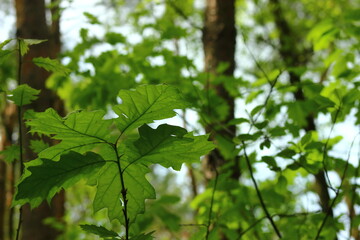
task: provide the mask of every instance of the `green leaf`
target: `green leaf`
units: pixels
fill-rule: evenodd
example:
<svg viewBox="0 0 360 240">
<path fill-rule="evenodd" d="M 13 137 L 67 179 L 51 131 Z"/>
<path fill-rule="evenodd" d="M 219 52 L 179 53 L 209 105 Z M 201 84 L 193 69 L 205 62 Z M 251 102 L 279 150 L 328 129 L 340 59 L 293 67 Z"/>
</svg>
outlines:
<svg viewBox="0 0 360 240">
<path fill-rule="evenodd" d="M 6 40 L 1 43 L 0 44 L 0 50 L 3 50 L 1 49 L 13 40 L 14 39 L 8 39 Z"/>
<path fill-rule="evenodd" d="M 136 88 L 136 91 L 126 90 L 120 91 L 119 96 L 122 100 L 122 104 L 118 105 L 113 108 L 114 112 L 119 116 L 115 121 L 122 134 L 128 131 L 130 131 L 147 123 L 151 123 L 155 120 L 159 120 L 172 117 L 176 115 L 175 109 L 182 109 L 188 106 L 188 105 L 182 98 L 179 91 L 174 87 L 166 85 L 144 85 Z"/>
<path fill-rule="evenodd" d="M 125 43 L 126 41 L 126 37 L 123 35 L 119 33 L 112 32 L 108 32 L 105 34 L 105 38 L 108 43 L 112 45 L 114 45 L 118 43 Z"/>
<path fill-rule="evenodd" d="M 271 146 L 271 140 L 270 142 L 269 138 L 265 138 L 265 139 L 260 145 L 260 149 L 263 150 L 264 148 L 265 147 L 269 149 Z"/>
<path fill-rule="evenodd" d="M 49 144 L 41 140 L 30 140 L 30 146 L 31 150 L 37 153 L 39 153 L 44 150 L 48 148 L 49 146 Z"/>
<path fill-rule="evenodd" d="M 95 234 L 96 235 L 102 238 L 114 238 L 116 239 L 120 237 L 117 233 L 111 230 L 109 230 L 102 226 L 90 225 L 86 224 L 84 225 L 80 225 L 81 229 L 89 233 Z"/>
<path fill-rule="evenodd" d="M 282 168 L 278 167 L 277 162 L 276 162 L 274 157 L 270 156 L 263 156 L 262 159 L 263 163 L 264 161 L 272 171 L 280 171 L 281 169 Z"/>
<path fill-rule="evenodd" d="M 0 154 L 4 157 L 3 160 L 10 163 L 16 160 L 19 160 L 20 158 L 20 147 L 17 145 L 12 145 L 7 147 L 6 146 L 5 150 L 0 151 Z"/>
<path fill-rule="evenodd" d="M 10 50 L 0 50 L 0 59 L 3 59 L 0 61 L 3 61 L 5 57 L 6 57 L 12 53 L 14 51 Z"/>
<path fill-rule="evenodd" d="M 18 39 L 19 43 L 20 49 L 19 48 L 21 56 L 23 56 L 29 51 L 29 47 L 30 45 L 34 45 L 42 43 L 48 40 L 31 39 Z"/>
<path fill-rule="evenodd" d="M 67 117 L 63 118 L 58 115 L 54 109 L 49 108 L 45 112 L 35 113 L 34 118 L 27 121 L 26 123 L 30 128 L 30 133 L 37 133 L 46 135 L 58 140 L 62 140 L 60 143 L 44 150 L 39 155 L 40 158 L 56 159 L 62 154 L 70 150 L 82 153 L 91 150 L 95 147 L 99 148 L 104 145 L 105 149 L 109 149 L 109 141 L 111 140 L 111 136 L 109 136 L 109 128 L 112 123 L 112 120 L 104 120 L 103 118 L 106 112 L 100 111 L 91 111 L 93 112 L 79 111 L 70 113 Z"/>
<path fill-rule="evenodd" d="M 277 126 L 278 127 L 272 128 L 269 132 L 269 134 L 273 137 L 277 137 L 286 135 L 286 130 L 285 132 L 286 128 L 285 127 L 281 127 Z"/>
<path fill-rule="evenodd" d="M 171 167 L 175 170 L 180 170 L 183 163 L 188 163 L 199 162 L 201 156 L 206 154 L 214 148 L 214 144 L 208 140 L 208 135 L 199 136 L 195 136 L 191 133 L 187 133 L 187 131 L 180 127 L 164 124 L 155 129 L 153 129 L 146 125 L 143 125 L 139 130 L 140 138 L 133 143 L 129 141 L 126 145 L 123 158 L 131 164 L 136 163 L 149 165 L 152 164 L 159 164 L 165 167 Z"/>
<path fill-rule="evenodd" d="M 98 183 L 96 195 L 93 204 L 95 213 L 96 212 L 104 208 L 108 208 L 108 216 L 110 220 L 118 219 L 122 223 L 124 223 L 123 206 L 123 201 L 121 192 L 122 188 L 118 166 L 115 162 L 108 162 L 101 172 L 98 179 Z M 145 199 L 156 199 L 155 190 L 145 177 L 148 172 L 150 172 L 148 168 L 142 165 L 125 163 L 124 164 L 129 166 L 124 170 L 123 175 L 124 183 L 126 188 L 128 204 L 127 211 L 130 222 L 134 222 L 137 214 L 145 212 Z"/>
<path fill-rule="evenodd" d="M 40 90 L 37 90 L 30 87 L 26 84 L 22 84 L 12 91 L 12 96 L 8 97 L 11 101 L 12 99 L 16 105 L 20 107 L 25 105 L 30 104 L 30 103 L 38 98 L 37 96 L 40 92 Z"/>
<path fill-rule="evenodd" d="M 292 158 L 295 154 L 296 156 L 296 152 L 294 150 L 287 148 L 283 150 L 277 154 L 277 156 L 285 158 Z"/>
<path fill-rule="evenodd" d="M 264 128 L 268 125 L 269 121 L 265 120 L 265 121 L 258 123 L 256 123 L 254 124 L 256 128 L 258 128 L 260 130 Z"/>
<path fill-rule="evenodd" d="M 159 126 L 157 129 L 153 129 L 146 125 L 142 126 L 139 130 L 140 138 L 137 140 L 126 140 L 119 147 L 119 154 L 122 156 L 120 160 L 123 174 L 124 182 L 127 191 L 128 207 L 128 214 L 130 221 L 134 221 L 137 214 L 144 212 L 145 207 L 144 203 L 146 199 L 155 198 L 155 191 L 145 177 L 145 174 L 149 172 L 147 165 L 158 163 L 166 167 L 172 167 L 178 171 L 184 162 L 194 162 L 199 161 L 200 156 L 204 155 L 213 148 L 213 144 L 207 140 L 208 136 L 193 136 L 192 133 L 187 133 L 185 129 L 178 127 L 164 124 Z M 119 170 L 117 164 L 111 162 L 106 165 L 99 178 L 96 196 L 94 202 L 94 210 L 98 211 L 103 208 L 109 208 L 108 215 L 110 220 L 117 219 L 122 222 L 124 221 L 122 205 L 120 199 L 123 201 L 121 192 L 122 188 Z"/>
<path fill-rule="evenodd" d="M 90 24 L 101 24 L 97 17 L 92 14 L 88 12 L 84 12 L 83 15 L 86 17 Z"/>
<path fill-rule="evenodd" d="M 304 107 L 304 102 L 297 101 L 295 102 L 289 103 L 288 108 L 288 112 L 289 118 L 291 118 L 294 122 L 300 126 L 306 126 L 307 122 L 306 121 L 306 114 Z"/>
<path fill-rule="evenodd" d="M 142 234 L 135 236 L 131 237 L 130 240 L 150 240 L 154 239 L 152 235 L 154 232 L 151 232 L 146 234 Z"/>
<path fill-rule="evenodd" d="M 263 134 L 263 132 L 262 131 L 258 131 L 252 134 L 239 134 L 235 139 L 236 142 L 239 143 L 243 142 L 244 141 L 255 141 L 260 138 Z"/>
<path fill-rule="evenodd" d="M 275 184 L 275 189 L 277 189 L 277 191 L 282 192 L 286 192 L 288 183 L 287 178 L 282 175 L 280 175 L 278 179 L 276 186 Z"/>
<path fill-rule="evenodd" d="M 254 116 L 264 108 L 264 105 L 260 105 L 256 106 L 251 112 L 250 115 L 253 117 Z"/>
<path fill-rule="evenodd" d="M 249 123 L 251 122 L 247 119 L 243 118 L 236 118 L 231 120 L 230 120 L 227 125 L 238 125 L 244 123 Z"/>
<path fill-rule="evenodd" d="M 240 142 L 245 141 L 252 140 L 254 139 L 252 134 L 240 134 L 236 137 Z"/>
<path fill-rule="evenodd" d="M 32 208 L 36 207 L 44 200 L 50 201 L 55 194 L 62 189 L 65 189 L 73 185 L 83 178 L 87 178 L 97 173 L 106 162 L 104 160 L 100 155 L 90 152 L 89 152 L 84 155 L 74 152 L 70 152 L 61 156 L 60 161 L 55 161 L 48 159 L 36 159 L 26 164 L 26 172 L 17 187 L 17 192 L 14 198 L 13 205 L 20 204 L 30 203 Z"/>
<path fill-rule="evenodd" d="M 70 71 L 71 70 L 67 68 L 61 64 L 58 60 L 54 59 L 39 57 L 35 58 L 34 57 L 32 61 L 38 66 L 50 72 L 58 73 L 61 76 L 65 76 L 69 75 Z"/>
<path fill-rule="evenodd" d="M 320 95 L 316 95 L 318 96 L 314 97 L 314 101 L 318 104 L 319 104 L 319 108 L 321 109 L 325 109 L 330 107 L 334 107 L 335 105 L 335 103 L 328 98 L 324 97 Z"/>
<path fill-rule="evenodd" d="M 311 132 L 307 132 L 301 139 L 301 141 L 300 141 L 302 146 L 304 146 L 308 144 L 311 140 L 312 138 L 312 134 Z"/>
</svg>

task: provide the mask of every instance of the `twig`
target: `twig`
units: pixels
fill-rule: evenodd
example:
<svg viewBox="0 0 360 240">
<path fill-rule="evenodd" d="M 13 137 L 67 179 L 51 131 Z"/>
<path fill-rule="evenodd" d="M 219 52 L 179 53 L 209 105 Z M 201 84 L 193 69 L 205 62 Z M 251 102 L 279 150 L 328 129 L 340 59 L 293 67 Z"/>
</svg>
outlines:
<svg viewBox="0 0 360 240">
<path fill-rule="evenodd" d="M 261 205 L 265 213 L 266 217 L 270 222 L 277 235 L 281 240 L 282 236 L 278 228 L 272 218 L 268 211 L 265 203 L 259 189 L 253 173 L 251 164 L 248 156 L 246 150 L 246 146 L 244 141 L 242 141 L 243 148 L 244 154 L 245 159 L 248 167 L 251 178 L 255 188 L 257 194 Z"/>
<path fill-rule="evenodd" d="M 117 165 L 119 173 L 121 185 L 122 187 L 121 191 L 123 202 L 123 208 L 122 210 L 124 215 L 125 221 L 125 240 L 129 240 L 130 221 L 127 211 L 128 202 L 127 195 L 127 190 L 125 186 L 124 177 L 123 175 L 124 173 L 121 166 L 120 160 L 122 156 L 123 155 L 119 155 L 119 153 L 117 149 L 117 145 L 116 143 L 113 145 L 112 146 L 116 154 L 117 160 Z"/>
<path fill-rule="evenodd" d="M 184 13 L 182 9 L 181 9 L 175 4 L 170 0 L 169 0 L 164 1 L 170 5 L 168 6 L 171 6 L 177 14 L 178 14 L 185 20 L 189 23 L 192 28 L 193 26 L 193 28 L 198 30 L 202 30 L 202 28 L 189 19 L 189 17 Z"/>
<path fill-rule="evenodd" d="M 179 226 L 184 227 L 207 227 L 207 225 L 205 224 L 195 224 L 189 223 L 191 224 L 179 224 Z"/>
<path fill-rule="evenodd" d="M 293 217 L 302 216 L 306 216 L 310 214 L 316 214 L 321 212 L 319 211 L 315 211 L 317 212 L 305 212 L 290 214 L 274 214 L 270 217 L 275 217 L 277 216 L 281 218 L 282 217 Z M 240 238 L 244 235 L 253 228 L 259 223 L 265 219 L 267 219 L 266 215 L 253 223 L 246 229 L 240 233 L 239 238 L 237 239 L 242 239 Z"/>
<path fill-rule="evenodd" d="M 330 139 L 331 135 L 333 131 L 342 106 L 340 102 L 340 105 L 335 114 L 335 116 L 330 130 L 329 135 L 323 149 L 322 164 L 323 164 L 325 176 L 328 183 L 327 183 L 329 188 L 333 190 L 336 193 L 337 190 L 333 188 L 328 175 L 328 171 L 326 163 L 327 153 L 327 149 Z"/>
<path fill-rule="evenodd" d="M 338 197 L 344 181 L 349 164 L 350 157 L 351 151 L 352 148 L 355 140 L 355 137 L 351 144 L 348 154 L 348 156 L 343 173 L 340 184 L 337 190 L 336 189 L 336 194 L 331 203 L 330 208 L 332 210 Z M 330 215 L 330 212 L 327 212 L 318 230 L 315 240 L 318 240 L 320 237 L 320 235 L 324 226 L 325 226 L 327 220 Z"/>
<path fill-rule="evenodd" d="M 24 167 L 23 150 L 23 143 L 22 124 L 22 106 L 18 106 L 18 118 L 19 132 L 19 136 L 18 140 L 19 144 L 20 151 L 19 149 L 20 157 L 20 176 L 22 176 L 24 171 Z M 17 40 L 18 44 L 18 74 L 17 78 L 18 82 L 18 86 L 20 86 L 22 82 L 22 76 L 21 72 L 22 68 L 22 57 L 20 49 L 20 41 L 19 39 Z M 19 211 L 19 215 L 18 226 L 16 232 L 16 240 L 18 240 L 20 236 L 20 232 L 22 223 L 22 206 L 20 206 Z"/>
<path fill-rule="evenodd" d="M 357 184 L 353 184 L 352 191 L 352 196 L 350 202 L 350 206 L 354 207 L 356 195 L 357 188 L 358 186 Z M 351 236 L 354 234 L 352 233 L 354 222 L 354 217 L 356 216 L 351 216 L 351 213 L 350 216 L 350 221 L 349 236 Z M 358 164 L 357 168 L 355 170 L 354 179 L 357 179 L 359 175 L 360 169 L 360 164 Z M 355 235 L 357 232 L 357 236 L 354 236 L 355 240 L 358 236 L 359 238 L 359 231 L 355 231 Z M 360 150 L 358 153 L 358 157 L 360 160 Z"/>
<path fill-rule="evenodd" d="M 217 184 L 219 174 L 218 173 L 216 166 L 214 166 L 215 176 L 213 189 L 211 199 L 209 213 L 208 218 L 208 222 L 206 226 L 207 228 L 206 236 L 205 239 L 208 240 L 210 232 L 210 230 L 212 214 L 214 200 Z"/>
</svg>

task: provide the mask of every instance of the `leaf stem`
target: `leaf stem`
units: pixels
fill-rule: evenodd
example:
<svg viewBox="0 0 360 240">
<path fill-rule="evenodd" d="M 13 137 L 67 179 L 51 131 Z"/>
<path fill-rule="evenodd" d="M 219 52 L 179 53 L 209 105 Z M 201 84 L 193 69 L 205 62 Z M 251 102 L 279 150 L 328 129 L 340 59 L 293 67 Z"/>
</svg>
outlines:
<svg viewBox="0 0 360 240">
<path fill-rule="evenodd" d="M 329 207 L 331 210 L 334 207 L 338 197 L 339 197 L 341 188 L 342 188 L 346 175 L 349 165 L 350 156 L 351 152 L 355 139 L 355 137 L 351 144 L 348 154 L 348 157 L 346 162 L 345 165 L 341 179 L 339 187 L 336 189 L 336 193 L 334 198 L 333 198 L 331 203 Z M 315 239 L 316 240 L 320 239 L 320 236 L 323 229 L 326 223 L 328 218 L 330 217 L 330 213 L 328 212 L 326 212 L 326 214 L 322 221 L 320 226 L 317 232 Z M 351 229 L 351 226 L 350 227 Z"/>
<path fill-rule="evenodd" d="M 272 218 L 272 217 L 268 211 L 265 203 L 262 196 L 256 181 L 254 176 L 249 158 L 246 151 L 246 146 L 244 140 L 242 143 L 244 151 L 244 155 L 249 171 L 251 178 L 255 188 L 257 194 L 262 207 L 265 213 L 266 217 L 270 222 L 278 237 L 280 240 L 282 237 L 282 236 L 278 228 Z"/>
<path fill-rule="evenodd" d="M 18 114 L 19 136 L 18 141 L 20 149 L 19 151 L 20 155 L 20 176 L 23 174 L 24 170 L 23 148 L 23 144 L 22 125 L 22 105 L 18 106 Z M 18 86 L 21 85 L 22 79 L 21 71 L 22 67 L 22 57 L 20 49 L 20 41 L 21 40 L 17 39 L 18 45 L 18 72 L 17 76 Z M 19 211 L 19 215 L 18 226 L 16 232 L 16 240 L 18 240 L 19 239 L 22 222 L 22 206 L 20 206 Z"/>
<path fill-rule="evenodd" d="M 211 221 L 213 208 L 214 203 L 214 199 L 217 185 L 219 175 L 217 170 L 215 166 L 214 168 L 215 174 L 214 185 L 211 198 L 209 213 L 208 217 L 207 230 L 205 239 L 208 240 L 210 232 Z"/>
<path fill-rule="evenodd" d="M 128 216 L 127 209 L 128 202 L 127 195 L 127 190 L 125 186 L 124 178 L 123 173 L 120 162 L 122 155 L 119 155 L 116 144 L 113 144 L 112 146 L 116 154 L 117 161 L 116 162 L 118 168 L 120 179 L 121 184 L 122 188 L 121 192 L 123 201 L 123 212 L 125 220 L 125 240 L 129 240 L 129 234 L 130 220 Z"/>
</svg>

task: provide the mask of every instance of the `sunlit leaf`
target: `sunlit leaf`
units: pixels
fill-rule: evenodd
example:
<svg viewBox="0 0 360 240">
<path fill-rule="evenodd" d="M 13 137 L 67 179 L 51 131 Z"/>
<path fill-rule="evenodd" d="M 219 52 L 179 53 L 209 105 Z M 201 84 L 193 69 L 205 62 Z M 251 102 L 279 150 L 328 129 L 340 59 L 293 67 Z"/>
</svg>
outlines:
<svg viewBox="0 0 360 240">
<path fill-rule="evenodd" d="M 189 105 L 182 98 L 179 91 L 174 87 L 166 85 L 145 85 L 139 87 L 134 91 L 124 90 L 120 91 L 119 96 L 123 102 L 119 105 L 113 107 L 114 112 L 119 116 L 115 121 L 121 132 L 124 133 L 140 126 L 146 123 L 151 123 L 155 120 L 159 120 L 172 117 L 176 115 L 175 109 L 183 109 Z"/>
<path fill-rule="evenodd" d="M 81 229 L 89 233 L 95 234 L 101 238 L 107 239 L 110 238 L 114 239 L 118 239 L 120 238 L 118 234 L 116 232 L 109 230 L 102 226 L 99 226 L 86 224 L 84 225 L 80 225 Z"/>
<path fill-rule="evenodd" d="M 5 46 L 13 40 L 15 39 L 8 39 L 0 43 L 0 50 L 2 50 L 4 46 Z"/>
<path fill-rule="evenodd" d="M 44 200 L 50 201 L 55 194 L 62 189 L 65 189 L 73 185 L 83 178 L 90 177 L 98 171 L 106 162 L 97 154 L 89 152 L 84 155 L 74 152 L 69 152 L 68 154 L 62 155 L 59 161 L 55 161 L 48 159 L 38 159 L 26 164 L 26 173 L 17 186 L 17 192 L 14 199 L 14 205 L 21 204 L 30 203 L 32 208 L 36 207 Z"/>
<path fill-rule="evenodd" d="M 76 151 L 81 153 L 92 150 L 94 147 L 102 145 L 108 145 L 108 141 L 111 137 L 108 133 L 110 125 L 112 124 L 112 120 L 104 120 L 103 118 L 105 114 L 103 111 L 92 111 L 94 112 L 79 111 L 70 113 L 67 117 L 63 118 L 58 115 L 55 110 L 50 108 L 43 112 L 34 114 L 34 118 L 27 120 L 27 125 L 30 126 L 30 132 L 43 134 L 51 137 L 62 141 L 58 144 L 46 149 L 40 153 L 39 157 L 51 159 L 57 159 L 60 155 L 69 151 Z"/>
<path fill-rule="evenodd" d="M 20 158 L 20 147 L 17 145 L 12 145 L 7 147 L 6 146 L 5 150 L 0 151 L 0 153 L 3 157 L 3 160 L 10 163 L 16 160 L 19 160 Z"/>
<path fill-rule="evenodd" d="M 25 105 L 30 104 L 30 103 L 38 98 L 37 96 L 40 92 L 40 90 L 37 90 L 28 86 L 27 84 L 22 84 L 12 91 L 12 96 L 7 97 L 11 100 L 13 100 L 16 105 L 20 107 Z"/>
<path fill-rule="evenodd" d="M 185 129 L 179 127 L 163 124 L 157 128 L 153 129 L 146 125 L 142 126 L 139 130 L 140 138 L 133 143 L 128 143 L 124 152 L 124 157 L 129 163 L 153 164 L 157 163 L 165 167 L 171 167 L 176 170 L 180 170 L 182 163 L 188 163 L 199 162 L 201 156 L 206 154 L 214 148 L 213 143 L 207 141 L 208 135 L 199 136 L 195 136 L 191 133 L 187 133 Z"/>
<path fill-rule="evenodd" d="M 60 75 L 65 76 L 69 74 L 70 73 L 70 69 L 67 68 L 61 64 L 58 60 L 54 59 L 39 57 L 35 58 L 33 58 L 32 61 L 38 66 L 43 68 L 48 71 L 60 74 Z"/>
<path fill-rule="evenodd" d="M 101 24 L 97 17 L 92 14 L 88 12 L 83 12 L 83 14 L 87 19 L 90 24 Z"/>
<path fill-rule="evenodd" d="M 29 46 L 32 45 L 36 45 L 44 42 L 48 40 L 32 39 L 18 39 L 19 43 L 20 51 L 21 56 L 24 56 L 29 50 Z"/>
<path fill-rule="evenodd" d="M 97 190 L 93 205 L 94 205 L 94 211 L 96 212 L 104 208 L 108 208 L 108 216 L 110 220 L 117 219 L 122 223 L 124 222 L 122 191 L 122 187 L 118 165 L 112 162 L 108 162 L 99 176 Z M 129 165 L 125 170 L 123 174 L 123 178 L 126 189 L 128 203 L 127 210 L 128 217 L 132 223 L 135 219 L 137 214 L 145 212 L 145 199 L 155 199 L 155 191 L 151 184 L 148 181 L 145 176 L 150 170 L 146 167 L 144 165 L 123 163 Z"/>
</svg>

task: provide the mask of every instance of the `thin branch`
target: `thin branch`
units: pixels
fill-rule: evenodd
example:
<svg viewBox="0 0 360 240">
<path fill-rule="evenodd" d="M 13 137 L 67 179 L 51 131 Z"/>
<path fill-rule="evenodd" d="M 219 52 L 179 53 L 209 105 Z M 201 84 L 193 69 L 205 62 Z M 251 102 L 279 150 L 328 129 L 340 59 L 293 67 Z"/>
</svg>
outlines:
<svg viewBox="0 0 360 240">
<path fill-rule="evenodd" d="M 323 165 L 324 171 L 326 178 L 328 186 L 331 190 L 332 189 L 335 193 L 337 190 L 333 188 L 329 177 L 328 175 L 328 171 L 326 163 L 327 153 L 327 149 L 330 139 L 332 133 L 334 129 L 335 125 L 337 121 L 337 119 L 341 110 L 342 105 L 340 103 L 340 105 L 335 114 L 335 116 L 330 130 L 329 135 L 323 149 L 322 163 Z"/>
<path fill-rule="evenodd" d="M 244 33 L 241 31 L 239 31 L 242 37 L 244 45 L 249 53 L 251 57 L 255 63 L 256 65 L 259 69 L 264 75 L 264 76 L 269 84 L 271 85 L 272 83 L 271 79 L 268 76 L 268 75 L 262 67 L 258 60 L 256 58 L 253 53 L 248 46 L 246 41 L 245 38 Z"/>
<path fill-rule="evenodd" d="M 208 222 L 206 226 L 207 228 L 206 236 L 205 239 L 208 240 L 210 232 L 211 221 L 213 208 L 214 200 L 217 184 L 218 179 L 219 175 L 216 166 L 214 166 L 215 176 L 213 189 L 211 199 L 209 213 L 208 218 Z"/>
<path fill-rule="evenodd" d="M 352 191 L 352 196 L 350 202 L 350 207 L 351 205 L 353 209 L 355 204 L 356 193 L 358 185 L 357 184 L 353 184 Z M 353 235 L 353 232 L 352 232 L 354 224 L 354 217 L 356 216 L 351 216 L 351 213 L 350 215 L 350 221 L 349 236 L 351 236 Z M 359 176 L 360 169 L 360 165 L 359 163 L 357 167 L 355 170 L 354 179 L 357 179 Z M 356 231 L 355 229 L 355 236 L 353 236 L 356 239 L 360 237 L 359 235 L 359 231 L 358 230 Z M 360 159 L 360 151 L 358 151 L 358 159 Z M 355 228 L 357 229 L 356 225 Z"/>
<path fill-rule="evenodd" d="M 317 212 L 305 212 L 290 214 L 274 214 L 270 217 L 275 217 L 277 216 L 281 218 L 288 217 L 306 216 L 310 214 L 317 214 L 321 212 L 319 211 L 315 211 Z M 246 229 L 240 233 L 239 238 L 237 239 L 242 239 L 240 238 L 244 235 L 258 224 L 265 219 L 267 219 L 267 216 L 264 216 L 253 223 Z"/>
<path fill-rule="evenodd" d="M 191 224 L 179 224 L 179 226 L 184 227 L 207 227 L 207 225 L 205 224 L 193 224 L 189 223 Z"/>
<path fill-rule="evenodd" d="M 167 0 L 164 2 L 168 3 L 169 6 L 173 8 L 174 11 L 186 21 L 190 24 L 189 25 L 195 29 L 200 30 L 202 30 L 202 27 L 201 27 L 196 24 L 191 20 L 189 18 L 183 11 L 183 10 L 179 8 L 179 7 L 175 5 L 177 4 L 174 4 L 174 2 L 170 0 Z"/>
<path fill-rule="evenodd" d="M 244 155 L 249 171 L 251 178 L 255 188 L 257 194 L 261 205 L 265 213 L 266 217 L 270 222 L 277 235 L 281 240 L 282 236 L 277 226 L 276 225 L 267 209 L 266 205 L 264 201 L 260 191 L 253 173 L 251 164 L 248 156 L 246 150 L 246 146 L 244 141 L 242 141 L 242 143 L 244 151 Z"/>
<path fill-rule="evenodd" d="M 123 155 L 119 155 L 119 153 L 117 149 L 117 145 L 115 144 L 114 143 L 113 148 L 116 154 L 117 160 L 116 164 L 117 164 L 118 169 L 120 178 L 121 186 L 122 187 L 121 191 L 123 202 L 123 211 L 125 223 L 125 240 L 129 240 L 130 221 L 127 210 L 128 204 L 127 194 L 127 190 L 125 186 L 124 178 L 123 174 L 124 175 L 121 165 L 120 160 L 122 156 Z"/>
<path fill-rule="evenodd" d="M 18 118 L 19 132 L 19 136 L 18 140 L 20 149 L 19 151 L 20 155 L 20 176 L 22 176 L 24 171 L 24 167 L 23 150 L 23 144 L 22 123 L 23 125 L 22 118 L 22 107 L 18 105 Z M 22 68 L 22 57 L 20 49 L 20 41 L 19 39 L 17 40 L 18 44 L 18 80 L 18 86 L 20 86 L 22 82 L 22 76 L 21 72 Z M 18 240 L 20 236 L 20 232 L 22 223 L 22 206 L 20 206 L 19 211 L 19 215 L 18 226 L 16 232 L 16 240 Z"/>
<path fill-rule="evenodd" d="M 330 208 L 332 210 L 338 197 L 344 181 L 349 164 L 350 157 L 351 151 L 355 141 L 355 138 L 354 138 L 351 144 L 348 154 L 348 156 L 341 180 L 340 184 L 337 190 L 336 189 L 336 194 L 331 203 Z M 330 212 L 327 212 L 317 232 L 317 234 L 315 238 L 315 240 L 318 240 L 320 237 L 320 235 L 326 223 L 326 222 L 330 215 Z"/>
</svg>

